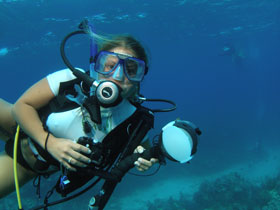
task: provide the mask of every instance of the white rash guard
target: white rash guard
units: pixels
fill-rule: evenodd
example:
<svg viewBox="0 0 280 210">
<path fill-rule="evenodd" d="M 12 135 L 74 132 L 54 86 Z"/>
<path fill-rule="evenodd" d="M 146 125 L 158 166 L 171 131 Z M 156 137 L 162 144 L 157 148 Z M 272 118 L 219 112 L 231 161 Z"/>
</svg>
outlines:
<svg viewBox="0 0 280 210">
<path fill-rule="evenodd" d="M 83 118 L 81 108 L 79 107 L 74 109 L 67 111 L 56 113 L 51 113 L 48 117 L 46 123 L 49 130 L 55 137 L 60 138 L 64 138 L 76 141 L 79 137 L 86 136 L 85 132 L 83 130 L 83 126 L 82 122 Z M 101 107 L 101 112 L 102 126 L 93 126 L 94 132 L 93 130 L 94 135 L 93 137 L 95 142 L 101 142 L 108 133 L 118 125 L 132 115 L 135 111 L 136 107 L 131 104 L 128 100 L 123 100 L 121 103 L 114 107 L 106 108 Z M 53 73 L 48 75 L 47 78 L 50 88 L 56 97 L 58 95 L 60 83 L 72 80 L 76 78 L 69 69 L 65 69 Z M 30 146 L 34 153 L 38 154 L 38 152 L 33 150 L 36 149 L 30 140 L 31 145 Z M 82 71 L 82 69 L 78 69 Z"/>
</svg>

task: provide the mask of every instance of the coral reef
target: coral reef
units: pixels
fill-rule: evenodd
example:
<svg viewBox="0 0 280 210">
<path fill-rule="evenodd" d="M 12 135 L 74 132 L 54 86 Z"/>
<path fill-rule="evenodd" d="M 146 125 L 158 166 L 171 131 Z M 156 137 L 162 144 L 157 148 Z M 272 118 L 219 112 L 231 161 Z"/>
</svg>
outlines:
<svg viewBox="0 0 280 210">
<path fill-rule="evenodd" d="M 147 202 L 147 209 L 152 210 L 217 210 L 280 210 L 280 175 L 272 178 L 267 178 L 260 184 L 254 183 L 247 180 L 236 173 L 232 173 L 221 177 L 213 181 L 206 181 L 201 184 L 198 191 L 193 196 L 181 194 L 180 198 L 178 199 L 169 198 L 168 200 L 158 199 L 152 202 Z"/>
<path fill-rule="evenodd" d="M 156 210 L 233 210 L 280 210 L 280 174 L 275 177 L 264 178 L 261 182 L 252 182 L 248 180 L 236 173 L 231 173 L 210 181 L 205 181 L 201 183 L 197 191 L 193 195 L 182 193 L 180 194 L 179 198 L 158 199 L 146 203 L 146 206 L 141 209 Z M 85 194 L 73 200 L 57 206 L 50 208 L 58 210 L 67 209 L 86 209 L 90 196 Z M 43 200 L 37 200 L 33 187 L 25 187 L 22 189 L 23 201 L 23 206 L 28 209 L 37 205 L 42 204 Z M 0 209 L 17 209 L 16 197 L 14 193 L 9 196 L 1 200 Z M 122 209 L 120 203 L 115 201 L 110 204 L 110 202 L 106 209 Z M 48 190 L 49 181 L 42 186 Z M 51 200 L 56 200 L 61 197 L 54 196 Z"/>
</svg>

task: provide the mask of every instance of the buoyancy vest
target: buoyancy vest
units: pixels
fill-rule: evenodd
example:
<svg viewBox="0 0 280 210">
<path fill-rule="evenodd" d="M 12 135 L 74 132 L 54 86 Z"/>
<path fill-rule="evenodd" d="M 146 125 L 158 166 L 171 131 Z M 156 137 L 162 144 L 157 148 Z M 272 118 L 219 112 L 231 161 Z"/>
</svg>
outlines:
<svg viewBox="0 0 280 210">
<path fill-rule="evenodd" d="M 154 115 L 149 109 L 144 107 L 139 104 L 132 104 L 136 107 L 136 111 L 129 117 L 109 132 L 105 137 L 102 142 L 104 146 L 110 153 L 109 157 L 107 160 L 108 162 L 104 165 L 109 165 L 113 163 L 121 152 L 122 152 L 127 145 L 130 137 L 134 130 L 142 119 L 146 125 L 146 129 L 143 130 L 141 136 L 145 137 L 143 136 L 153 127 L 154 123 Z M 56 112 L 60 112 L 67 111 L 79 107 L 79 105 L 70 100 L 65 96 L 68 94 L 75 95 L 76 93 L 74 87 L 75 84 L 81 85 L 82 84 L 80 79 L 76 78 L 76 79 L 65 82 L 60 82 L 59 93 L 55 98 L 50 101 L 51 102 L 37 111 L 43 124 L 44 130 L 48 131 L 46 123 L 48 116 L 52 113 Z M 59 167 L 60 163 L 55 159 L 45 150 L 40 146 L 33 140 L 33 142 L 38 152 L 47 162 L 46 167 L 51 164 Z M 129 153 L 133 152 L 134 148 L 130 148 L 130 152 Z M 81 87 L 84 89 L 89 89 L 86 87 Z"/>
</svg>

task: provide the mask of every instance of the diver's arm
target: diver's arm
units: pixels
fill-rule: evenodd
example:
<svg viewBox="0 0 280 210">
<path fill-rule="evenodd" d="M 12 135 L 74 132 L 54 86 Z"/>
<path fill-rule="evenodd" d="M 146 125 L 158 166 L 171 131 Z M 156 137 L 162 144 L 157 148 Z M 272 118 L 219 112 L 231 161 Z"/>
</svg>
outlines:
<svg viewBox="0 0 280 210">
<path fill-rule="evenodd" d="M 11 137 L 13 132 L 13 128 L 15 125 L 15 121 L 12 116 L 11 112 L 12 104 L 11 104 L 4 100 L 0 98 L 0 139 L 7 140 Z"/>
<path fill-rule="evenodd" d="M 45 144 L 48 133 L 43 129 L 42 123 L 39 117 L 37 110 L 44 106 L 48 104 L 51 99 L 55 97 L 49 85 L 48 80 L 45 78 L 38 82 L 26 91 L 18 100 L 12 108 L 12 112 L 13 116 L 25 133 L 37 142 L 42 148 L 46 149 Z M 82 167 L 86 165 L 83 163 L 89 163 L 90 159 L 80 153 L 88 153 L 89 149 L 81 145 L 75 143 L 68 139 L 61 138 L 57 138 L 50 134 L 48 138 L 47 147 L 49 153 L 66 167 L 71 170 L 76 170 L 72 165 Z M 72 158 L 71 165 L 67 162 Z"/>
<path fill-rule="evenodd" d="M 45 140 L 48 133 L 43 129 L 42 123 L 37 112 L 37 110 L 47 104 L 54 96 L 49 86 L 46 77 L 35 84 L 26 91 L 17 101 L 14 105 L 12 109 L 12 114 L 14 118 L 20 126 L 26 133 L 29 136 L 33 139 L 44 149 Z"/>
</svg>

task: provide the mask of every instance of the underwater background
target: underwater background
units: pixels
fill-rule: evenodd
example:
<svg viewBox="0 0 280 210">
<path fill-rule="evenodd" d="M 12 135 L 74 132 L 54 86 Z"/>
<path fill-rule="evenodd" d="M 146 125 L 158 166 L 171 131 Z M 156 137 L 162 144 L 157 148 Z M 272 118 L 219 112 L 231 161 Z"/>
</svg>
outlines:
<svg viewBox="0 0 280 210">
<path fill-rule="evenodd" d="M 156 135 L 165 124 L 178 118 L 194 122 L 202 131 L 196 155 L 190 163 L 183 165 L 169 161 L 153 176 L 140 177 L 127 174 L 114 192 L 105 210 L 137 210 L 141 209 L 158 210 L 186 209 L 191 210 L 249 209 L 280 210 L 280 153 L 280 96 L 280 66 L 279 62 L 280 48 L 280 0 L 144 0 L 140 1 L 132 0 L 33 0 L 0 0 L 0 97 L 12 103 L 30 86 L 50 73 L 65 67 L 60 56 L 59 47 L 63 37 L 74 30 L 85 17 L 93 23 L 98 33 L 104 35 L 108 34 L 129 33 L 140 39 L 148 50 L 150 59 L 149 72 L 142 84 L 142 94 L 148 98 L 162 98 L 176 101 L 177 109 L 173 112 L 156 114 L 155 128 L 151 135 Z M 56 183 L 57 175 L 42 181 L 41 192 L 42 197 L 39 201 L 31 181 L 20 190 L 24 208 L 28 209 L 43 202 L 46 192 Z M 73 38 L 67 49 L 73 65 L 87 69 L 89 55 L 88 40 L 84 38 Z M 77 198 L 48 209 L 87 209 L 89 199 L 99 190 L 99 186 Z M 0 209 L 17 209 L 16 195 L 14 193 L 0 201 Z M 59 196 L 53 195 L 50 201 L 57 200 Z M 151 105 L 157 107 L 166 107 L 159 103 Z M 145 173 L 149 174 L 156 170 L 157 166 Z M 4 142 L 0 142 L 1 152 L 4 148 Z"/>
</svg>

